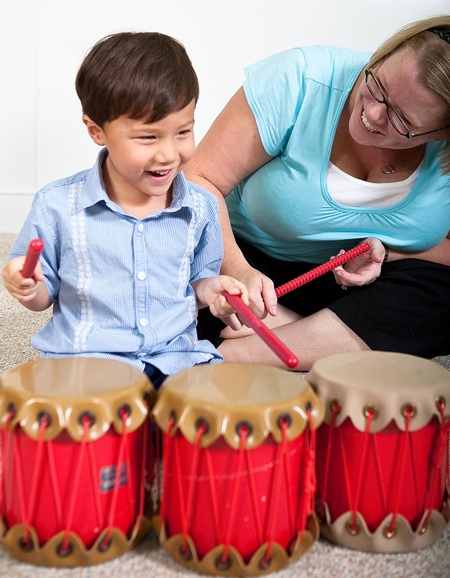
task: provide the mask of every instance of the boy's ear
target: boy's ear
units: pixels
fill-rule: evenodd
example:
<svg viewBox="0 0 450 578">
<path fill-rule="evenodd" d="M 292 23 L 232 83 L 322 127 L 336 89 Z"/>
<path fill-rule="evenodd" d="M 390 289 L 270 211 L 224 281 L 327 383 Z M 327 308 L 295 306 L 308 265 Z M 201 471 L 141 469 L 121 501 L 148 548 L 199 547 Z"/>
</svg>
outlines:
<svg viewBox="0 0 450 578">
<path fill-rule="evenodd" d="M 104 139 L 104 132 L 102 128 L 93 121 L 92 121 L 88 115 L 84 114 L 83 115 L 82 119 L 87 128 L 88 133 L 92 139 L 95 143 L 102 146 L 105 144 Z"/>
</svg>

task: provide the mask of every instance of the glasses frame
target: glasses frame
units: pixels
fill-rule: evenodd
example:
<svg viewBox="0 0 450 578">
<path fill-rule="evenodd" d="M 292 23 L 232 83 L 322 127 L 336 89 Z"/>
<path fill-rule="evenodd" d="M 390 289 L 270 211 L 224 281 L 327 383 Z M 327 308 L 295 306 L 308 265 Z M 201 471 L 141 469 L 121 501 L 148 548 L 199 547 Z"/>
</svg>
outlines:
<svg viewBox="0 0 450 578">
<path fill-rule="evenodd" d="M 450 128 L 450 124 L 441 128 L 419 133 L 412 133 L 394 108 L 390 104 L 386 97 L 378 79 L 375 75 L 372 68 L 368 68 L 364 70 L 365 76 L 365 81 L 367 88 L 371 95 L 377 102 L 386 106 L 387 114 L 389 121 L 398 134 L 408 139 L 419 137 L 441 131 Z M 370 87 L 368 80 L 369 75 L 375 83 L 382 97 L 381 99 L 376 95 Z M 394 114 L 396 118 L 404 128 L 406 132 L 401 132 L 395 125 L 390 114 Z"/>
</svg>

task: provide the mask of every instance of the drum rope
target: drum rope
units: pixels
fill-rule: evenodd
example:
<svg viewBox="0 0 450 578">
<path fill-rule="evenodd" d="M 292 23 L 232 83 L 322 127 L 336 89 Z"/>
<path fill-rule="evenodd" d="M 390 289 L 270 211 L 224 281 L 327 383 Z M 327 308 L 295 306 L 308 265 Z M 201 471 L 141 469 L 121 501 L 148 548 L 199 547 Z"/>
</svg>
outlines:
<svg viewBox="0 0 450 578">
<path fill-rule="evenodd" d="M 414 412 L 413 408 L 409 407 L 404 409 L 405 423 L 405 435 L 401 436 L 399 453 L 398 466 L 395 470 L 394 478 L 392 484 L 393 488 L 390 509 L 392 512 L 392 520 L 385 532 L 388 536 L 393 534 L 395 531 L 396 523 L 398 515 L 398 503 L 400 491 L 400 481 L 404 470 L 406 449 L 407 443 L 409 439 L 411 419 L 412 419 Z"/>
<path fill-rule="evenodd" d="M 256 484 L 255 474 L 255 470 L 252 459 L 252 455 L 250 451 L 244 453 L 246 460 L 246 465 L 249 476 L 250 485 L 252 510 L 255 521 L 255 531 L 256 529 L 258 543 L 262 544 L 263 540 L 263 534 L 262 525 L 259 508 L 258 509 L 259 499 Z"/>
<path fill-rule="evenodd" d="M 7 413 L 5 417 L 5 423 L 4 428 L 1 428 L 0 433 L 0 443 L 2 444 L 0 449 L 1 453 L 0 474 L 0 514 L 3 515 L 6 511 L 7 508 L 6 503 L 6 497 L 3 492 L 3 466 L 6 462 L 7 450 L 7 445 L 9 447 L 9 443 L 7 443 L 8 437 L 8 432 L 10 424 L 14 416 L 14 411 L 11 407 Z"/>
<path fill-rule="evenodd" d="M 226 566 L 229 557 L 229 553 L 235 516 L 237 508 L 238 486 L 239 486 L 238 481 L 243 479 L 244 467 L 243 465 L 244 461 L 244 454 L 247 437 L 250 429 L 244 424 L 239 428 L 240 441 L 237 459 L 237 471 L 236 482 L 233 486 L 232 498 L 228 526 L 225 539 L 224 550 L 220 559 L 220 563 Z"/>
<path fill-rule="evenodd" d="M 90 469 L 92 487 L 95 488 L 97 487 L 97 474 L 100 470 L 97 464 L 96 456 L 92 442 L 87 445 L 89 456 L 88 462 Z M 103 512 L 100 499 L 100 493 L 96 491 L 92 492 L 94 501 L 95 508 L 97 519 L 97 526 L 103 529 L 104 525 L 104 519 Z"/>
<path fill-rule="evenodd" d="M 333 436 L 332 434 L 335 429 L 336 419 L 341 410 L 340 404 L 335 400 L 331 403 L 330 410 L 331 408 L 330 421 L 327 431 L 327 438 L 323 482 L 323 486 L 320 497 L 320 509 L 319 514 L 324 522 L 326 517 L 325 512 L 325 504 L 328 498 L 328 489 L 330 477 L 330 465 L 333 443 Z"/>
<path fill-rule="evenodd" d="M 165 457 L 164 461 L 163 480 L 162 478 L 163 488 L 160 506 L 160 525 L 162 525 L 166 517 L 166 497 L 168 494 L 169 475 L 170 467 L 172 464 L 172 449 L 173 431 L 176 422 L 175 418 L 169 419 L 167 435 L 163 437 L 163 454 Z M 178 487 L 182 487 L 180 483 Z M 183 501 L 179 502 L 183 504 Z M 178 468 L 178 461 L 177 466 Z"/>
<path fill-rule="evenodd" d="M 61 528 L 63 525 L 63 509 L 61 495 L 57 482 L 58 478 L 56 462 L 55 456 L 53 450 L 53 444 L 49 442 L 47 445 L 47 452 L 49 468 L 51 482 L 52 484 L 53 494 L 55 505 L 57 519 L 58 525 Z"/>
<path fill-rule="evenodd" d="M 316 489 L 316 430 L 313 415 L 311 410 L 307 408 L 306 412 L 308 423 L 306 456 L 305 463 L 303 484 L 304 490 L 300 502 L 301 505 L 299 518 L 300 522 L 300 541 L 302 541 L 309 517 L 314 510 L 314 504 Z"/>
<path fill-rule="evenodd" d="M 82 466 L 86 450 L 88 432 L 91 422 L 89 417 L 85 416 L 82 420 L 82 425 L 83 429 L 79 453 L 74 475 L 73 480 L 73 487 L 70 493 L 68 515 L 66 521 L 66 526 L 62 543 L 59 552 L 63 555 L 70 552 L 70 536 L 75 510 L 76 502 L 81 474 Z"/>
<path fill-rule="evenodd" d="M 162 465 L 162 440 L 161 429 L 157 426 L 155 426 L 154 436 L 155 440 L 154 447 L 154 465 L 156 481 L 155 488 L 155 511 L 161 513 L 162 509 L 163 476 Z M 150 478 L 148 481 L 148 486 L 151 490 L 152 486 Z"/>
<path fill-rule="evenodd" d="M 424 509 L 428 512 L 418 532 L 424 532 L 429 523 L 433 510 L 433 504 L 438 502 L 441 492 L 441 484 L 443 469 L 445 468 L 445 483 L 447 494 L 449 490 L 450 470 L 449 455 L 445 456 L 446 452 L 450 451 L 449 441 L 450 429 L 450 417 L 446 421 L 445 414 L 445 406 L 442 400 L 438 400 L 436 404 L 441 417 L 441 421 L 439 427 L 436 437 L 436 441 L 433 453 L 431 465 L 432 468 L 430 477 L 429 484 L 425 498 Z M 445 467 L 445 462 L 447 458 L 447 463 Z"/>
<path fill-rule="evenodd" d="M 287 453 L 287 431 L 288 427 L 287 420 L 284 418 L 280 420 L 280 424 L 282 436 L 281 444 L 279 444 L 278 454 L 276 459 L 280 465 L 279 469 L 275 469 L 272 483 L 273 487 L 270 491 L 270 496 L 274 503 L 279 503 L 282 495 L 281 490 L 282 481 L 287 471 L 285 467 L 285 461 Z M 269 515 L 268 531 L 266 535 L 267 549 L 265 554 L 260 563 L 261 567 L 264 568 L 268 567 L 271 557 L 275 532 L 275 521 L 276 523 L 275 513 L 276 509 L 268 507 Z M 292 529 L 292 503 L 288 504 L 289 519 Z M 289 502 L 290 491 L 286 494 L 288 502 Z"/>
<path fill-rule="evenodd" d="M 199 426 L 194 444 L 194 452 L 192 462 L 191 476 L 189 481 L 188 492 L 188 498 L 186 507 L 182 513 L 183 520 L 182 521 L 182 531 L 183 535 L 182 542 L 182 549 L 186 552 L 188 551 L 187 540 L 189 525 L 193 510 L 194 488 L 195 490 L 196 475 L 198 467 L 200 451 L 200 444 L 203 436 L 207 430 L 207 424 L 203 421 Z"/>
<path fill-rule="evenodd" d="M 99 548 L 105 548 L 110 544 L 112 532 L 114 526 L 114 522 L 119 491 L 122 468 L 122 464 L 126 464 L 126 476 L 131 474 L 130 460 L 125 458 L 125 453 L 128 446 L 128 431 L 127 422 L 129 415 L 129 413 L 125 407 L 119 409 L 119 415 L 122 421 L 122 430 L 121 441 L 119 445 L 119 453 L 117 461 L 117 466 L 114 486 L 111 503 L 107 520 L 107 531 L 104 538 Z M 128 484 L 127 483 L 129 492 L 131 488 L 131 480 Z"/>
<path fill-rule="evenodd" d="M 217 489 L 215 484 L 211 482 L 210 486 L 212 503 L 213 505 L 213 518 L 215 529 L 217 542 L 220 543 L 222 542 L 219 522 L 220 518 L 220 514 L 219 499 Z M 214 472 L 212 455 L 210 450 L 207 447 L 205 451 L 208 473 L 210 480 L 214 480 Z"/>
<path fill-rule="evenodd" d="M 147 466 L 146 468 L 147 460 L 148 442 L 149 432 L 148 434 L 149 426 L 149 420 L 145 420 L 143 427 L 143 441 L 142 439 L 143 448 L 142 453 L 143 459 L 140 465 L 141 469 L 140 480 L 139 504 L 138 509 L 138 517 L 135 528 L 140 529 L 144 518 L 145 513 L 144 508 L 145 510 L 146 475 L 152 476 L 154 472 L 150 472 L 150 467 L 147 473 Z M 152 453 L 150 455 L 150 464 L 154 464 L 153 455 Z M 150 443 L 150 451 L 153 452 L 153 447 Z M 149 488 L 152 484 L 150 479 L 150 481 Z"/>
<path fill-rule="evenodd" d="M 368 408 L 366 414 L 367 418 L 363 441 L 362 457 L 360 463 L 361 465 L 357 482 L 357 487 L 355 496 L 350 503 L 350 509 L 352 513 L 351 517 L 350 526 L 351 531 L 357 532 L 356 516 L 359 509 L 361 495 L 364 475 L 366 471 L 367 453 L 370 440 L 370 427 L 376 412 L 373 408 Z"/>
<path fill-rule="evenodd" d="M 23 542 L 27 547 L 29 544 L 30 529 L 33 525 L 35 509 L 36 507 L 38 484 L 41 479 L 41 473 L 43 462 L 43 457 L 44 441 L 47 428 L 49 424 L 49 416 L 44 415 L 39 424 L 39 432 L 36 456 L 36 466 L 33 472 L 30 494 L 30 505 L 28 515 L 24 519 L 25 529 L 23 538 Z"/>
</svg>

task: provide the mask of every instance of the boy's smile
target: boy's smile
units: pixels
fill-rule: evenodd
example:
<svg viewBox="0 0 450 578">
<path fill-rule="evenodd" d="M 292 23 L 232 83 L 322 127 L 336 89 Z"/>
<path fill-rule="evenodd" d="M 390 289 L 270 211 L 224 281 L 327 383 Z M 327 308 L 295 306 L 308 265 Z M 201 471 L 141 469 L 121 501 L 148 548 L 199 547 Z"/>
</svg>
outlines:
<svg viewBox="0 0 450 578">
<path fill-rule="evenodd" d="M 170 114 L 161 120 L 151 123 L 122 116 L 107 123 L 101 128 L 85 115 L 84 120 L 90 135 L 96 144 L 107 147 L 109 153 L 103 166 L 103 178 L 109 198 L 126 211 L 138 218 L 142 218 L 148 214 L 169 207 L 171 200 L 171 186 L 176 176 L 185 166 L 193 154 L 195 147 L 193 130 L 195 105 L 193 101 L 182 110 Z"/>
</svg>

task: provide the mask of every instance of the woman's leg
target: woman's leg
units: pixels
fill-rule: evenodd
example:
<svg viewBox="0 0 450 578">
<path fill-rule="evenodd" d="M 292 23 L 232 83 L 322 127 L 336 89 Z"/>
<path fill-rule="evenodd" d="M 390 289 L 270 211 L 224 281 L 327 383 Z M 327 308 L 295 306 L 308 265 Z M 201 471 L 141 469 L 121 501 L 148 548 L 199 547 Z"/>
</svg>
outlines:
<svg viewBox="0 0 450 578">
<path fill-rule="evenodd" d="M 322 357 L 336 353 L 367 350 L 371 349 L 363 341 L 332 312 L 328 309 L 324 309 L 307 317 L 298 319 L 277 327 L 272 327 L 272 330 L 279 339 L 289 347 L 299 360 L 299 365 L 293 370 L 300 371 L 309 371 L 316 360 Z M 258 335 L 254 334 L 243 337 L 225 340 L 218 348 L 226 362 L 256 363 L 269 365 L 287 369 L 285 365 Z M 278 318 L 271 318 L 274 323 Z"/>
</svg>

